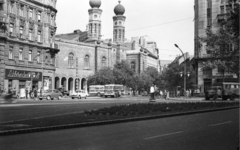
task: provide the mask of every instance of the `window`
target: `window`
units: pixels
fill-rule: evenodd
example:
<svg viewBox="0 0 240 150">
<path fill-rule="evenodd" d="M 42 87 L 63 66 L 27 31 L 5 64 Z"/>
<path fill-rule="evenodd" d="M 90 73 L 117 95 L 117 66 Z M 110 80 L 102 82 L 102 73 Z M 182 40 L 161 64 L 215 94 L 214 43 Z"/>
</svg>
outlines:
<svg viewBox="0 0 240 150">
<path fill-rule="evenodd" d="M 33 32 L 33 30 L 31 29 L 29 29 L 29 40 L 33 40 L 32 36 Z"/>
<path fill-rule="evenodd" d="M 39 10 L 37 15 L 38 19 L 38 22 L 41 22 L 41 12 Z"/>
<path fill-rule="evenodd" d="M 224 14 L 224 6 L 221 6 L 220 9 L 220 13 L 223 14 Z"/>
<path fill-rule="evenodd" d="M 19 60 L 21 60 L 22 62 L 23 58 L 23 50 L 24 49 L 20 48 L 19 53 Z"/>
<path fill-rule="evenodd" d="M 19 30 L 20 34 L 20 38 L 22 38 L 23 32 L 23 27 L 21 25 Z"/>
<path fill-rule="evenodd" d="M 40 63 L 40 52 L 37 52 L 37 62 Z"/>
<path fill-rule="evenodd" d="M 36 37 L 38 37 L 37 41 L 40 42 L 41 42 L 41 31 L 38 31 L 38 36 Z"/>
<path fill-rule="evenodd" d="M 11 2 L 10 1 L 9 7 L 9 11 L 10 13 L 14 13 L 14 4 Z"/>
<path fill-rule="evenodd" d="M 84 69 L 90 69 L 90 59 L 89 55 L 86 55 L 84 59 Z"/>
<path fill-rule="evenodd" d="M 29 18 L 32 19 L 33 19 L 33 9 L 29 9 Z"/>
<path fill-rule="evenodd" d="M 4 10 L 3 3 L 0 3 L 0 9 L 1 11 Z"/>
<path fill-rule="evenodd" d="M 13 23 L 10 23 L 9 31 L 10 35 L 13 33 L 13 29 L 14 25 Z"/>
<path fill-rule="evenodd" d="M 134 72 L 135 70 L 135 62 L 132 62 L 131 64 L 131 68 Z"/>
<path fill-rule="evenodd" d="M 13 59 L 13 47 L 10 47 L 9 50 L 9 59 Z"/>
<path fill-rule="evenodd" d="M 29 50 L 28 61 L 32 61 L 32 50 Z"/>
<path fill-rule="evenodd" d="M 102 57 L 102 67 L 106 67 L 106 57 L 104 57 L 106 56 Z"/>
<path fill-rule="evenodd" d="M 211 0 L 207 0 L 207 8 L 211 8 Z"/>
<path fill-rule="evenodd" d="M 53 25 L 54 21 L 54 16 L 52 14 L 51 17 L 50 24 Z"/>
<path fill-rule="evenodd" d="M 23 11 L 24 13 L 24 7 L 25 6 L 21 5 L 19 11 L 19 15 L 23 17 L 24 16 Z"/>
<path fill-rule="evenodd" d="M 73 57 L 74 59 L 74 54 L 72 53 L 70 53 L 68 57 L 68 66 L 69 68 L 73 68 L 74 61 Z"/>
</svg>

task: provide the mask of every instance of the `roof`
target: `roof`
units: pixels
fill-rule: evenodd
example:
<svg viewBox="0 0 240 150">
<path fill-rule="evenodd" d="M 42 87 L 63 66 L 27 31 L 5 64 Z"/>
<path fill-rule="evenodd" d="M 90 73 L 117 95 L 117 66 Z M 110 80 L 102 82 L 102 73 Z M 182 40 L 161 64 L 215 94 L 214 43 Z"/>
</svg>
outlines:
<svg viewBox="0 0 240 150">
<path fill-rule="evenodd" d="M 68 33 L 66 34 L 61 34 L 54 36 L 57 38 L 68 40 L 74 40 L 78 38 L 79 37 L 79 33 Z"/>
</svg>

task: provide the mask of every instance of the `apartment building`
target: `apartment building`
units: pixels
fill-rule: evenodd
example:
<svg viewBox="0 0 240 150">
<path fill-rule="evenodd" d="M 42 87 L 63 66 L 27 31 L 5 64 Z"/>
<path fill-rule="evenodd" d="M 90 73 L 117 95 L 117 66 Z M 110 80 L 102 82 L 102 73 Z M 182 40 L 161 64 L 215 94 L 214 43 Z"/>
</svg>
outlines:
<svg viewBox="0 0 240 150">
<path fill-rule="evenodd" d="M 198 37 L 206 36 L 204 31 L 208 28 L 210 28 L 214 31 L 217 31 L 219 29 L 221 21 L 222 21 L 226 18 L 229 13 L 230 9 L 234 7 L 235 4 L 240 2 L 239 0 L 236 0 L 235 3 L 229 3 L 229 0 L 195 0 L 195 7 L 194 5 L 195 13 L 195 49 L 194 47 L 195 52 L 194 57 L 195 61 L 196 75 L 196 81 L 198 88 L 200 91 L 202 93 L 216 82 L 222 82 L 222 76 L 220 73 L 220 69 L 217 68 L 215 69 L 202 70 L 203 62 L 208 60 L 212 58 L 212 54 L 208 51 L 206 49 L 206 44 L 203 44 L 200 49 L 198 41 Z M 225 81 L 233 81 L 233 82 L 237 81 L 237 79 L 236 75 L 232 74 L 225 74 Z"/>
<path fill-rule="evenodd" d="M 56 29 L 56 25 L 55 21 L 57 12 L 56 8 L 56 4 L 57 0 L 0 0 L 0 86 L 1 90 L 7 91 L 14 88 L 18 91 L 22 88 L 28 88 L 28 89 L 45 87 L 43 89 L 53 89 L 52 83 L 54 83 L 55 69 L 55 56 L 59 51 L 58 47 L 54 44 L 55 38 Z"/>
</svg>

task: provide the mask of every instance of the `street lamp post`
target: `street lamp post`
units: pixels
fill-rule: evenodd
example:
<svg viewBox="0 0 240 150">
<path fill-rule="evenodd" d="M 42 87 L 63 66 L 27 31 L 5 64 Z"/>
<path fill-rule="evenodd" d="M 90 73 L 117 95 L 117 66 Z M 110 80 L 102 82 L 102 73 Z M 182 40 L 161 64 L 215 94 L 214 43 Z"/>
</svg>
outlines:
<svg viewBox="0 0 240 150">
<path fill-rule="evenodd" d="M 175 45 L 174 43 L 175 47 L 176 47 L 181 51 L 182 55 L 184 58 L 185 65 L 184 70 L 184 75 L 183 73 L 184 77 L 184 96 L 186 96 L 186 76 L 187 70 L 186 72 L 187 68 L 187 65 L 185 56 L 183 52 L 176 43 Z"/>
</svg>

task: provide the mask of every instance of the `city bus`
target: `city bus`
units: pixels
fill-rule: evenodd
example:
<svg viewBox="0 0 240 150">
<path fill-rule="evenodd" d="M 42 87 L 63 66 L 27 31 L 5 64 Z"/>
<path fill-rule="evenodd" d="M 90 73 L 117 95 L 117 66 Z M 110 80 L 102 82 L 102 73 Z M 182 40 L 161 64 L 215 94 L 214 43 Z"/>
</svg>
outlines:
<svg viewBox="0 0 240 150">
<path fill-rule="evenodd" d="M 105 85 L 104 96 L 107 97 L 109 96 L 114 97 L 119 97 L 124 94 L 124 86 L 123 85 L 115 84 L 107 84 L 109 85 Z"/>
<path fill-rule="evenodd" d="M 89 88 L 89 96 L 99 96 L 99 97 L 104 95 L 104 88 L 105 90 L 104 85 L 90 85 Z"/>
</svg>

